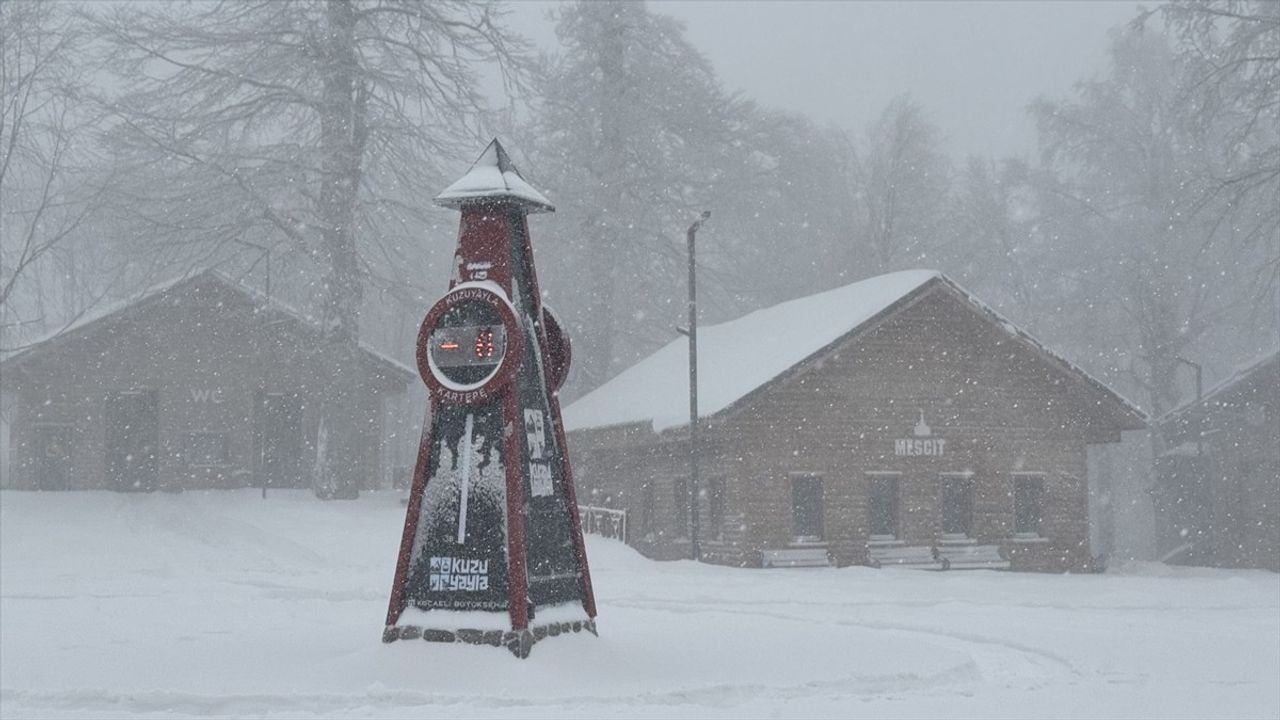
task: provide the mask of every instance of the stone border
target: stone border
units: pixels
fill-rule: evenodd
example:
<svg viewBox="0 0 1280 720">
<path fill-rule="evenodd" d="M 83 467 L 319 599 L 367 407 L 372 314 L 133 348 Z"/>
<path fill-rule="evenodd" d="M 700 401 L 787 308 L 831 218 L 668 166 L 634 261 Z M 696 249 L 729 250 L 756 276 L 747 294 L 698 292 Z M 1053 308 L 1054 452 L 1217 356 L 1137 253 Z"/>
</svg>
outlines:
<svg viewBox="0 0 1280 720">
<path fill-rule="evenodd" d="M 522 659 L 527 657 L 535 643 L 549 637 L 585 631 L 598 636 L 595 620 L 591 619 L 541 625 L 519 631 L 509 630 L 482 631 L 475 629 L 460 629 L 452 631 L 421 627 L 416 625 L 390 626 L 385 628 L 382 637 L 383 643 L 391 643 L 400 640 L 413 640 L 422 639 L 429 642 L 460 643 L 498 647 L 505 645 L 513 654 Z"/>
</svg>

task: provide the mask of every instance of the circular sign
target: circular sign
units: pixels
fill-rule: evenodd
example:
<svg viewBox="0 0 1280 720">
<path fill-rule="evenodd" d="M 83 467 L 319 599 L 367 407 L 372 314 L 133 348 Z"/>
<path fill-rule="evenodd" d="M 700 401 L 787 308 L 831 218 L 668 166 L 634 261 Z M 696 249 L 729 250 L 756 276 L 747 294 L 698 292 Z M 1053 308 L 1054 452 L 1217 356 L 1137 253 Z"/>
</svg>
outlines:
<svg viewBox="0 0 1280 720">
<path fill-rule="evenodd" d="M 512 378 L 521 358 L 522 336 L 514 308 L 500 287 L 488 282 L 470 282 L 456 285 L 427 313 L 420 330 L 417 343 L 417 362 L 420 374 L 434 396 L 441 401 L 456 404 L 473 404 L 488 400 Z"/>
</svg>

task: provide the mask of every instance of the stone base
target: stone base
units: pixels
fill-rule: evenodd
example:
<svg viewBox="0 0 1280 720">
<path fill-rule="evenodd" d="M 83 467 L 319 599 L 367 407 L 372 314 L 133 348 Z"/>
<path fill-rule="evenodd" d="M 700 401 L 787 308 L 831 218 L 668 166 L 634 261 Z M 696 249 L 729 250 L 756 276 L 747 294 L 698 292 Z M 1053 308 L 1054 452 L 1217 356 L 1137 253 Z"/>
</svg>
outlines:
<svg viewBox="0 0 1280 720">
<path fill-rule="evenodd" d="M 397 625 L 384 628 L 382 640 L 385 644 L 401 640 L 412 640 L 423 639 L 429 642 L 460 643 L 498 647 L 505 645 L 513 654 L 522 659 L 528 657 L 534 644 L 548 637 L 585 631 L 598 636 L 595 620 L 589 620 L 544 624 L 518 631 L 460 629 L 453 631 L 428 628 L 412 625 Z"/>
</svg>

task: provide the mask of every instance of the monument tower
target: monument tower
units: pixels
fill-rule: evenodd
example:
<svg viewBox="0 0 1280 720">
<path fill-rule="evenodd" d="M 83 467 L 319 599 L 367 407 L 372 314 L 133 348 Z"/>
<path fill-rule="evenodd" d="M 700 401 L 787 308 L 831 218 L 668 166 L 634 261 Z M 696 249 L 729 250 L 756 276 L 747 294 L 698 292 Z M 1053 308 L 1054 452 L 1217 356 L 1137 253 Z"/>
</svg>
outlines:
<svg viewBox="0 0 1280 720">
<path fill-rule="evenodd" d="M 596 631 L 594 601 L 557 396 L 570 364 L 570 343 L 559 322 L 541 302 L 528 230 L 527 214 L 555 210 L 549 201 L 523 179 L 496 138 L 465 175 L 434 199 L 437 204 L 462 211 L 449 291 L 427 312 L 417 339 L 417 365 L 430 393 L 430 410 L 421 438 L 384 632 L 384 643 L 402 639 L 504 645 L 523 659 L 537 640 L 567 632 Z"/>
</svg>

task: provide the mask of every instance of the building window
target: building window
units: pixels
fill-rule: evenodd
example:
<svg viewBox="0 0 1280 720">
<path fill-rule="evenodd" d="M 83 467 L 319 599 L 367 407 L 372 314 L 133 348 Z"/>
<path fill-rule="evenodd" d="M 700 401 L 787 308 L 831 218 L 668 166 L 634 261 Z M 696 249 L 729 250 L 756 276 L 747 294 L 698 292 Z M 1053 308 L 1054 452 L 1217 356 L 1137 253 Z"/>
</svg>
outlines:
<svg viewBox="0 0 1280 720">
<path fill-rule="evenodd" d="M 823 536 L 823 492 L 822 479 L 820 475 L 796 474 L 791 476 L 791 489 L 793 512 L 793 535 L 796 542 L 820 542 Z"/>
<path fill-rule="evenodd" d="M 193 432 L 187 434 L 184 456 L 189 466 L 219 466 L 228 464 L 229 458 L 227 432 Z"/>
<path fill-rule="evenodd" d="M 898 535 L 898 495 L 899 475 L 895 474 L 873 474 L 868 476 L 868 502 L 869 526 L 871 539 L 880 540 L 896 539 Z"/>
<path fill-rule="evenodd" d="M 1019 535 L 1041 535 L 1044 499 L 1044 477 L 1036 475 L 1014 475 L 1014 505 L 1015 533 Z"/>
<path fill-rule="evenodd" d="M 723 530 L 726 500 L 725 495 L 725 483 L 723 477 L 710 477 L 708 481 L 707 495 L 708 499 L 708 536 L 712 539 L 718 540 L 723 538 Z"/>
<path fill-rule="evenodd" d="M 687 538 L 689 531 L 689 507 L 690 501 L 687 478 L 680 477 L 674 479 L 672 496 L 674 512 L 672 526 L 673 536 L 679 538 Z"/>
<path fill-rule="evenodd" d="M 942 508 L 943 534 L 948 535 L 969 537 L 971 532 L 972 508 L 972 478 L 966 475 L 943 475 L 942 480 Z"/>
</svg>

